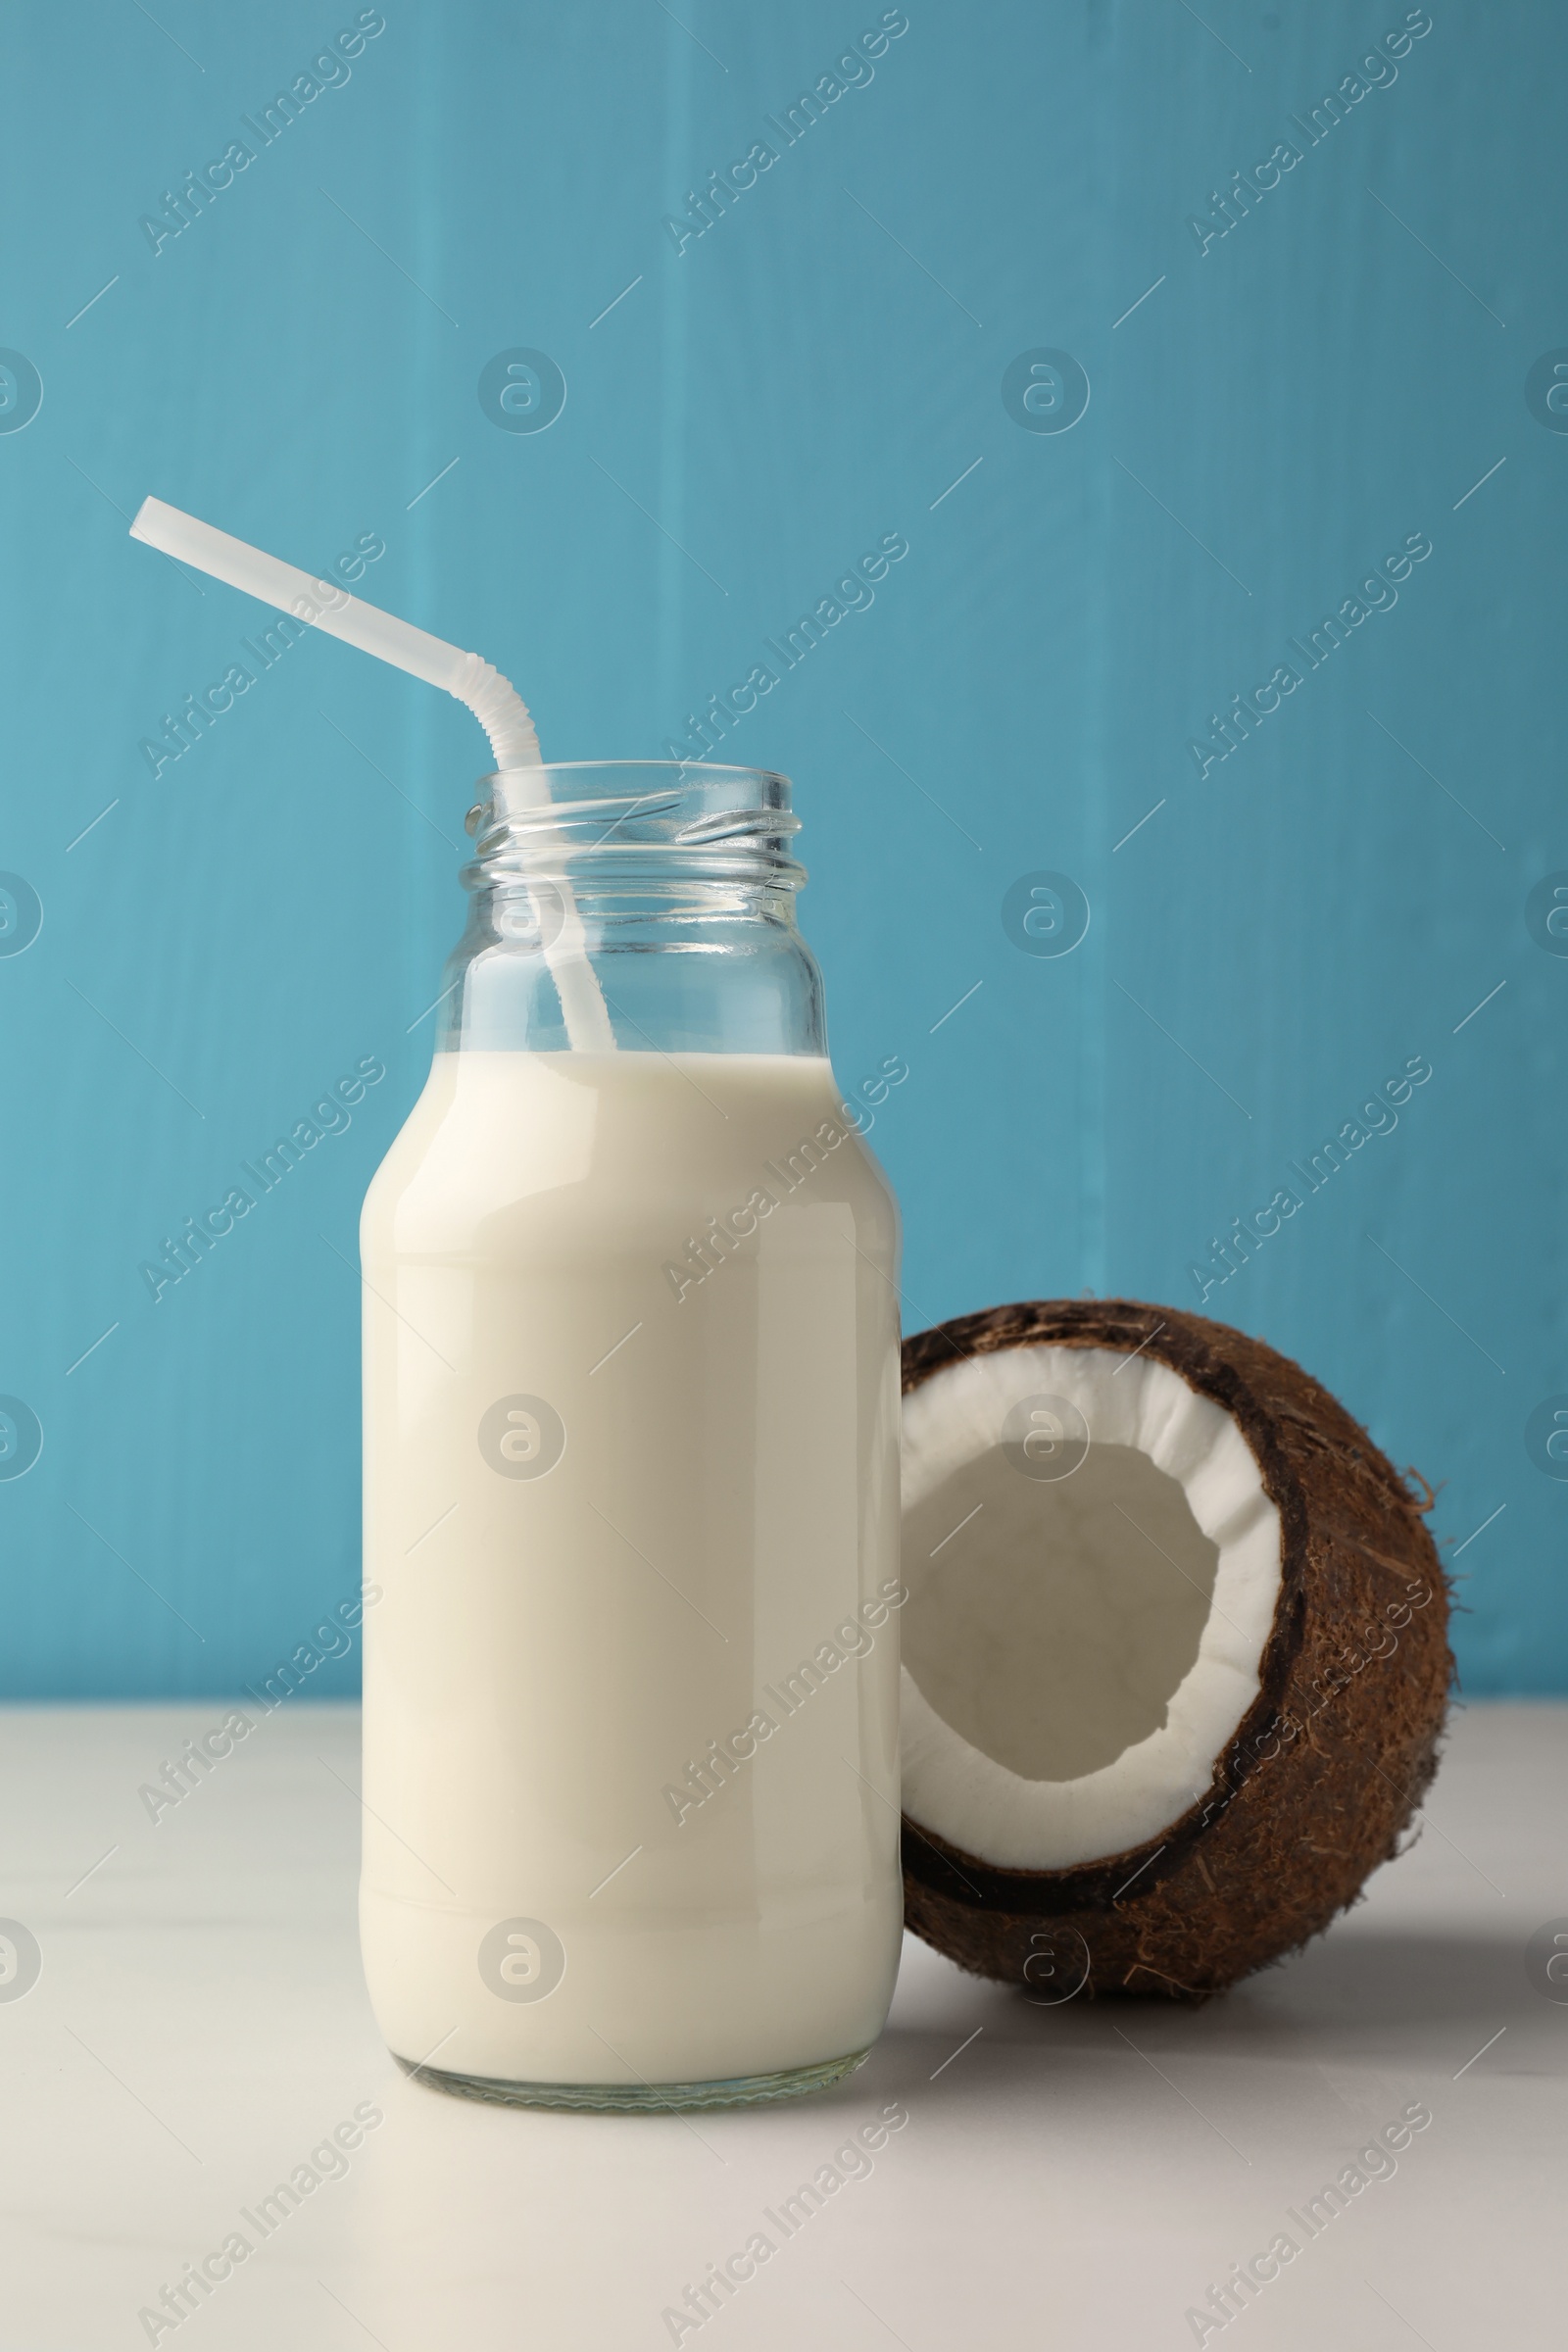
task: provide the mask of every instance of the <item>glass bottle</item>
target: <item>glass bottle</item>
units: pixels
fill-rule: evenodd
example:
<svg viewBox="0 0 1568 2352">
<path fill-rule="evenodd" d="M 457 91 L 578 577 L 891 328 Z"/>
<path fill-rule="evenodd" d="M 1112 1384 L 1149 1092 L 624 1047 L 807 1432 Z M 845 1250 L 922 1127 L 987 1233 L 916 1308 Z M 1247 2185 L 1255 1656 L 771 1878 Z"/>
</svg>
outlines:
<svg viewBox="0 0 1568 2352">
<path fill-rule="evenodd" d="M 789 782 L 764 771 L 663 763 L 596 763 L 493 773 L 471 816 L 470 920 L 450 965 L 432 1074 L 365 1202 L 365 1965 L 377 2019 L 397 2061 L 469 2096 L 594 2109 L 773 2099 L 833 2082 L 858 2064 L 886 2020 L 901 1936 L 898 1745 L 898 1208 L 827 1060 L 820 975 L 797 928 Z"/>
</svg>

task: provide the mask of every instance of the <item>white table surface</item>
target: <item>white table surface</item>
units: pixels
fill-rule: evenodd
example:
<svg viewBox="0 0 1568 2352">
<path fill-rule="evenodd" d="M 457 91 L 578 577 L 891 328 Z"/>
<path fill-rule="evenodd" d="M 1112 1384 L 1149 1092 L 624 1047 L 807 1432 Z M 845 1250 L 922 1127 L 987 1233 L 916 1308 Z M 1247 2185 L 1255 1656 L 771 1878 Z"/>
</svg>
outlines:
<svg viewBox="0 0 1568 2352">
<path fill-rule="evenodd" d="M 0 1909 L 37 1936 L 44 1969 L 26 1997 L 0 2002 L 1 2343 L 5 2352 L 97 2352 L 148 2342 L 138 2314 L 366 2100 L 385 2121 L 163 2344 L 212 2348 L 518 2347 L 626 2352 L 674 2340 L 662 2314 L 889 2100 L 903 2101 L 908 2124 L 700 2328 L 679 2338 L 705 2347 L 1026 2347 L 1151 2352 L 1199 2340 L 1187 2309 L 1272 2239 L 1372 2134 L 1419 2100 L 1433 2122 L 1221 2331 L 1227 2345 L 1389 2352 L 1563 2345 L 1568 2011 L 1532 1986 L 1523 1950 L 1533 1930 L 1568 1913 L 1568 1706 L 1478 1706 L 1458 1716 L 1418 1844 L 1373 1880 L 1367 1900 L 1306 1953 L 1200 2009 L 1074 2001 L 1052 2009 L 967 1977 L 910 1937 L 888 2033 L 864 2070 L 833 2092 L 784 2107 L 681 2119 L 519 2112 L 471 2104 L 402 2079 L 380 2045 L 360 1981 L 355 1933 L 357 1714 L 343 1706 L 283 1709 L 156 1828 L 135 1793 L 184 1739 L 221 1718 L 213 1705 L 6 1711 Z"/>
</svg>

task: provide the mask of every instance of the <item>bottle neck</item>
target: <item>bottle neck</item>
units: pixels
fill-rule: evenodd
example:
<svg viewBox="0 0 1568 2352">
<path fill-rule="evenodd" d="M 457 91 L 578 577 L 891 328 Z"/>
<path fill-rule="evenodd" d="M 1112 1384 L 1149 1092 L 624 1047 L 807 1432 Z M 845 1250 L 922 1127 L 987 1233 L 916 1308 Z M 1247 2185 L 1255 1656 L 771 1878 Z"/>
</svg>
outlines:
<svg viewBox="0 0 1568 2352">
<path fill-rule="evenodd" d="M 485 779 L 468 822 L 477 856 L 462 876 L 471 898 L 468 924 L 447 970 L 438 1049 L 448 1051 L 583 1051 L 819 1054 L 826 1053 L 820 975 L 797 928 L 794 899 L 806 873 L 788 853 L 799 822 L 790 810 L 788 781 L 758 771 L 659 763 L 600 764 L 503 771 Z"/>
</svg>

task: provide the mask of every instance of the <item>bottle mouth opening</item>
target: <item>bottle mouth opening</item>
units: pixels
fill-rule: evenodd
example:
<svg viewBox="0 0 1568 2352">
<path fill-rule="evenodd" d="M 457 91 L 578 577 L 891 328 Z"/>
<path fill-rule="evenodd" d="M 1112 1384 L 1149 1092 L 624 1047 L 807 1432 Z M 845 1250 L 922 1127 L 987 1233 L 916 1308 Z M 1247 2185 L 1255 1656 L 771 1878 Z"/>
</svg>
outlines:
<svg viewBox="0 0 1568 2352">
<path fill-rule="evenodd" d="M 805 880 L 805 870 L 788 853 L 802 822 L 792 811 L 790 780 L 774 771 L 689 761 L 557 762 L 500 769 L 481 778 L 465 825 L 475 845 L 476 861 L 464 877 L 477 887 L 509 876 L 567 872 L 577 877 L 644 872 L 649 878 L 744 879 L 792 889 Z"/>
</svg>

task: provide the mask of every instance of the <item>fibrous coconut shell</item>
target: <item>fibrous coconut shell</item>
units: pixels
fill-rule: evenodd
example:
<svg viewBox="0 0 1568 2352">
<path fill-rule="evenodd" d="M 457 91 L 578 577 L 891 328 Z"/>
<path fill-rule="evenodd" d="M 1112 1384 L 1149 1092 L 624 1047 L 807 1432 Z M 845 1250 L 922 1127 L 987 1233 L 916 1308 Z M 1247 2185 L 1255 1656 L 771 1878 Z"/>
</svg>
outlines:
<svg viewBox="0 0 1568 2352">
<path fill-rule="evenodd" d="M 1370 1872 L 1396 1854 L 1435 1771 L 1450 1677 L 1446 1585 L 1425 1518 L 1432 1493 L 1418 1498 L 1364 1430 L 1310 1374 L 1264 1343 L 1205 1317 L 1138 1301 L 1081 1299 L 1005 1305 L 942 1324 L 905 1342 L 903 1380 L 906 1395 L 965 1358 L 994 1350 L 1047 1346 L 1152 1355 L 1235 1419 L 1280 1518 L 1282 1557 L 1278 1602 L 1259 1665 L 1257 1694 L 1215 1761 L 1210 1787 L 1153 1838 L 1068 1869 L 996 1868 L 905 1814 L 903 1846 L 907 1925 L 963 1967 L 1054 1999 L 1070 1989 L 1187 1998 L 1212 1993 L 1303 1943 L 1355 1899 Z"/>
</svg>

